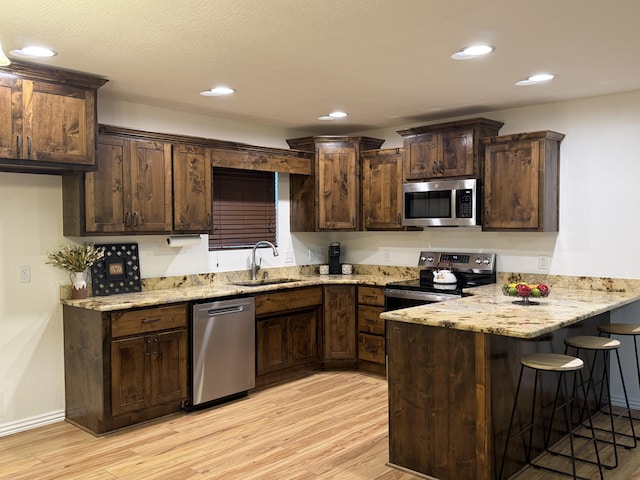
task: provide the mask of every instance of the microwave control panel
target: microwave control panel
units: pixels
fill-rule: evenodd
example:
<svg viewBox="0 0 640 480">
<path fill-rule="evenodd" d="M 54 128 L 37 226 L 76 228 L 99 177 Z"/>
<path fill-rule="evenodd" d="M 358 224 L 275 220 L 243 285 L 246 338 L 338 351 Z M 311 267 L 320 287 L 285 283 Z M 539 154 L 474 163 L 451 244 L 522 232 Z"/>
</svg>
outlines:
<svg viewBox="0 0 640 480">
<path fill-rule="evenodd" d="M 473 193 L 473 189 L 460 189 L 456 191 L 456 218 L 473 218 L 474 214 L 473 209 L 474 204 Z"/>
</svg>

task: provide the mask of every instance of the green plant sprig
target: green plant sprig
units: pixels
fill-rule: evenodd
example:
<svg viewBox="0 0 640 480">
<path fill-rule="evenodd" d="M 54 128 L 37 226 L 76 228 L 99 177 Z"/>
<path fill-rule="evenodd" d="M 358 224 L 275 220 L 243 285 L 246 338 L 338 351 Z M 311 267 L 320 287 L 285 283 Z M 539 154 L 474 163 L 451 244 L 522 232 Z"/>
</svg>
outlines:
<svg viewBox="0 0 640 480">
<path fill-rule="evenodd" d="M 97 248 L 93 245 L 85 245 L 81 246 L 73 245 L 61 246 L 58 251 L 48 253 L 48 261 L 45 263 L 74 272 L 82 272 L 94 264 L 98 260 L 104 256 L 104 247 Z"/>
</svg>

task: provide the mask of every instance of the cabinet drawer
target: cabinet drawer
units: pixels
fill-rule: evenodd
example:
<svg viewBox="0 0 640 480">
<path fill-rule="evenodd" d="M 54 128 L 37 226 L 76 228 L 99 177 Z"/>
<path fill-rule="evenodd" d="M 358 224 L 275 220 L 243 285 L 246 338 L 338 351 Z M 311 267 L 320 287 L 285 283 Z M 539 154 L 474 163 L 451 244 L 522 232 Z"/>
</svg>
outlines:
<svg viewBox="0 0 640 480">
<path fill-rule="evenodd" d="M 358 289 L 358 303 L 361 304 L 376 305 L 384 307 L 385 303 L 384 292 L 383 288 L 379 287 L 375 287 L 360 286 Z"/>
<path fill-rule="evenodd" d="M 112 338 L 131 335 L 142 334 L 155 331 L 186 327 L 187 321 L 187 311 L 186 304 L 176 305 L 120 312 L 111 314 Z"/>
<path fill-rule="evenodd" d="M 315 306 L 322 304 L 322 287 L 311 287 L 313 288 L 291 290 L 282 292 L 277 292 L 259 295 L 255 296 L 255 302 L 256 316 L 264 315 L 275 312 L 282 312 Z"/>
<path fill-rule="evenodd" d="M 383 335 L 385 334 L 385 321 L 379 318 L 380 314 L 384 311 L 384 308 L 365 305 L 358 305 L 358 330 L 361 332 Z"/>
<path fill-rule="evenodd" d="M 385 341 L 384 337 L 371 335 L 363 333 L 359 333 L 358 359 L 385 364 Z"/>
</svg>

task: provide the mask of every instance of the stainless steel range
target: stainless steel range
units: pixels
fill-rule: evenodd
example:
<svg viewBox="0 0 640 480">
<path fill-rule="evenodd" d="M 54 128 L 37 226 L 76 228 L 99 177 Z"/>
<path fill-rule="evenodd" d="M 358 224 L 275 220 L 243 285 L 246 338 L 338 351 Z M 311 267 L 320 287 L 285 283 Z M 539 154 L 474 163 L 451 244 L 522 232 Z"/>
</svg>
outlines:
<svg viewBox="0 0 640 480">
<path fill-rule="evenodd" d="M 385 289 L 386 311 L 455 299 L 466 295 L 465 288 L 496 283 L 496 273 L 495 269 L 496 257 L 495 253 L 459 253 L 428 251 L 421 251 L 418 266 L 420 270 L 419 278 L 412 280 L 388 283 Z"/>
</svg>

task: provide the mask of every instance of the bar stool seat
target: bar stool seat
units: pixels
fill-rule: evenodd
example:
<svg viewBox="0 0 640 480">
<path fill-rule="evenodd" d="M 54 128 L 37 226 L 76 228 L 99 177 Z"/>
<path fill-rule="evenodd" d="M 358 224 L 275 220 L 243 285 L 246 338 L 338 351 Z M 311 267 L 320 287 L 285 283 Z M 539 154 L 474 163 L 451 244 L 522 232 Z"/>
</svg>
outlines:
<svg viewBox="0 0 640 480">
<path fill-rule="evenodd" d="M 592 440 L 597 461 L 595 462 L 584 459 L 577 456 L 574 446 L 573 426 L 571 420 L 575 389 L 569 397 L 565 375 L 572 372 L 579 378 L 573 381 L 582 386 L 582 392 L 586 400 L 587 396 L 581 372 L 585 363 L 579 358 L 566 355 L 551 353 L 535 353 L 521 356 L 520 361 L 521 367 L 503 452 L 498 476 L 498 480 L 502 479 L 508 448 L 512 440 L 528 431 L 528 442 L 525 446 L 525 458 L 527 463 L 535 468 L 543 469 L 570 476 L 575 479 L 584 478 L 577 475 L 576 470 L 576 461 L 580 461 L 597 464 L 601 480 L 603 479 L 602 467 L 595 433 L 592 426 L 590 413 L 587 408 L 591 428 Z M 558 389 L 552 412 L 563 408 L 571 453 L 572 469 L 571 473 L 546 466 L 539 463 L 534 463 L 531 458 L 535 417 L 536 397 L 538 393 L 539 375 L 546 372 L 559 374 Z M 512 435 L 512 429 L 520 395 L 523 376 L 525 369 L 532 369 L 535 373 L 534 386 L 533 390 L 529 423 Z M 548 450 L 548 443 L 550 435 L 546 434 L 545 422 L 542 418 L 542 437 L 544 441 L 544 448 Z M 557 402 L 561 389 L 563 393 L 562 404 L 558 407 Z M 552 426 L 550 421 L 549 430 Z M 523 439 L 523 444 L 527 443 Z"/>
<path fill-rule="evenodd" d="M 631 412 L 619 354 L 620 341 L 608 337 L 596 336 L 577 336 L 564 339 L 566 355 L 569 349 L 574 347 L 576 356 L 580 356 L 580 350 L 595 352 L 590 369 L 587 392 L 592 389 L 598 406 L 597 411 L 607 414 L 610 426 L 608 429 L 604 428 L 594 427 L 595 430 L 611 435 L 611 440 L 599 439 L 598 441 L 614 445 L 614 463 L 610 465 L 602 464 L 607 468 L 611 469 L 618 466 L 618 446 L 622 446 L 628 449 L 635 448 L 637 444 L 633 423 L 629 418 L 629 423 L 631 435 L 615 431 L 615 421 L 624 416 L 619 414 L 614 417 L 611 399 L 609 365 L 611 351 L 615 352 L 618 368 L 622 383 L 627 415 L 630 416 Z M 599 353 L 602 359 L 603 372 L 600 379 L 594 379 L 594 373 L 598 360 Z M 618 437 L 630 438 L 633 442 L 626 444 L 618 443 Z M 587 400 L 584 405 L 583 413 L 580 418 L 582 425 L 586 427 L 582 422 L 584 415 L 584 409 L 589 409 Z M 598 382 L 600 386 L 600 395 L 596 393 L 595 386 Z M 606 404 L 603 404 L 603 394 L 606 387 Z"/>
</svg>

